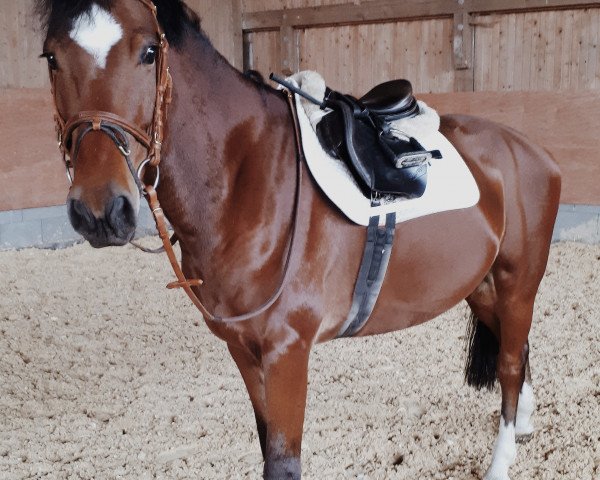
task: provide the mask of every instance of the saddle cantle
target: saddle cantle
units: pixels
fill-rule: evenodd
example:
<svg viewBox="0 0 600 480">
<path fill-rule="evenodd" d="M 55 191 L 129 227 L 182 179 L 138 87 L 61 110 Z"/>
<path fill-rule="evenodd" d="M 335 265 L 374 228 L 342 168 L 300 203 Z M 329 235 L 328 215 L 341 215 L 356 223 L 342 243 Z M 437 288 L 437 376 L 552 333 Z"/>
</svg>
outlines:
<svg viewBox="0 0 600 480">
<path fill-rule="evenodd" d="M 386 120 L 391 121 L 415 115 L 419 113 L 419 108 L 416 99 L 413 94 L 411 82 L 403 79 L 399 79 L 386 82 L 377 86 L 372 89 L 360 99 L 360 103 L 366 107 L 372 113 L 379 116 L 384 116 Z"/>
<path fill-rule="evenodd" d="M 333 111 L 326 114 L 317 125 L 316 132 L 323 149 L 332 157 L 346 161 L 366 196 L 375 197 L 382 194 L 399 196 L 409 199 L 421 197 L 426 189 L 428 163 L 431 158 L 441 158 L 439 151 L 427 151 L 412 137 L 404 140 L 395 136 L 391 122 L 404 118 L 415 116 L 419 113 L 419 106 L 413 94 L 410 82 L 406 80 L 393 80 L 376 86 L 360 99 L 339 93 L 327 88 L 323 105 Z"/>
</svg>

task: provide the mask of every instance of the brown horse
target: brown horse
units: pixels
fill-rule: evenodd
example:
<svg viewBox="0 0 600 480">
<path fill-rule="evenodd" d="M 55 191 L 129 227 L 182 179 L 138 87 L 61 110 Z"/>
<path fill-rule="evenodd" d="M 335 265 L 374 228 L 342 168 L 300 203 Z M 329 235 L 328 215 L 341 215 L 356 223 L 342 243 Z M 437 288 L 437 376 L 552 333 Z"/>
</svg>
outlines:
<svg viewBox="0 0 600 480">
<path fill-rule="evenodd" d="M 180 241 L 183 269 L 188 278 L 205 278 L 205 285 L 193 289 L 210 311 L 221 316 L 242 314 L 257 308 L 277 290 L 284 268 L 294 214 L 297 159 L 293 119 L 284 95 L 236 71 L 211 45 L 199 27 L 198 17 L 179 0 L 156 0 L 158 25 L 149 0 L 45 0 L 39 4 L 48 26 L 43 52 L 49 63 L 57 107 L 64 148 L 74 162 L 74 180 L 67 199 L 72 225 L 94 246 L 123 245 L 134 236 L 141 189 L 135 171 L 149 154 L 156 166 L 165 119 L 160 182 L 157 191 L 165 213 Z M 536 293 L 545 270 L 560 191 L 560 174 L 551 156 L 514 131 L 475 117 L 443 116 L 441 130 L 464 157 L 480 188 L 481 198 L 476 207 L 424 217 L 399 226 L 389 270 L 372 317 L 358 335 L 374 335 L 425 323 L 466 298 L 473 313 L 466 381 L 477 387 L 491 387 L 498 377 L 503 397 L 498 438 L 486 479 L 506 479 L 516 454 L 516 436 L 532 434 L 533 396 L 528 364 L 528 338 Z M 244 379 L 255 413 L 264 461 L 264 479 L 299 478 L 309 353 L 315 343 L 334 339 L 348 313 L 365 240 L 364 228 L 351 224 L 328 201 L 306 173 L 300 183 L 296 236 L 289 265 L 288 280 L 280 297 L 266 312 L 244 322 L 227 323 L 207 319 L 207 326 L 226 343 Z M 166 45 L 157 32 L 163 29 L 172 48 L 167 60 L 173 84 L 172 102 L 165 117 L 170 78 L 165 69 Z M 153 181 L 156 169 L 148 167 L 146 174 Z"/>
</svg>

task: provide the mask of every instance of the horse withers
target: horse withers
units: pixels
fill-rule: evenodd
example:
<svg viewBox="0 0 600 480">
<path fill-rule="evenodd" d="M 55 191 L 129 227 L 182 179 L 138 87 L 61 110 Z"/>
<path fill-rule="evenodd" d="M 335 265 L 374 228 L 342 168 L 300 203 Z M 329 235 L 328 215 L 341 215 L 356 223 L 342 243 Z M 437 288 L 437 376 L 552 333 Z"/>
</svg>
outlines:
<svg viewBox="0 0 600 480">
<path fill-rule="evenodd" d="M 283 94 L 234 70 L 202 34 L 197 16 L 179 0 L 40 0 L 40 9 L 48 25 L 43 54 L 49 65 L 57 111 L 57 127 L 66 161 L 74 172 L 67 202 L 72 225 L 95 247 L 126 244 L 134 234 L 142 191 L 161 177 L 156 189 L 164 212 L 180 241 L 184 276 L 206 282 L 178 282 L 200 298 L 208 313 L 204 318 L 211 331 L 225 341 L 241 373 L 254 408 L 267 479 L 300 478 L 302 436 L 307 389 L 308 358 L 313 344 L 335 338 L 349 310 L 365 239 L 364 228 L 349 223 L 328 201 L 307 175 L 297 176 L 296 144 L 293 118 Z M 441 130 L 463 156 L 482 193 L 476 207 L 428 216 L 399 226 L 389 270 L 371 318 L 358 335 L 374 335 L 424 323 L 466 298 L 473 314 L 466 378 L 475 387 L 492 387 L 498 378 L 502 393 L 501 421 L 487 480 L 506 479 L 516 454 L 516 437 L 532 434 L 530 419 L 534 400 L 529 371 L 528 339 L 536 293 L 545 270 L 560 193 L 560 174 L 550 155 L 513 130 L 481 119 L 454 115 L 442 117 Z M 245 321 L 227 322 L 222 318 L 254 311 L 280 289 L 281 294 L 257 315 Z"/>
</svg>

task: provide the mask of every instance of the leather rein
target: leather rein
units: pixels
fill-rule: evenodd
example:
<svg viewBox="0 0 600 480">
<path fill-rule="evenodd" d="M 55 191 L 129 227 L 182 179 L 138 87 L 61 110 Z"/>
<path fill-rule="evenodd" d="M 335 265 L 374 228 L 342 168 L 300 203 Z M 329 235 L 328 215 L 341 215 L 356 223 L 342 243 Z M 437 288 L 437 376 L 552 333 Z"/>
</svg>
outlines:
<svg viewBox="0 0 600 480">
<path fill-rule="evenodd" d="M 302 174 L 301 160 L 302 150 L 298 120 L 293 93 L 286 91 L 289 106 L 292 114 L 296 143 L 296 180 L 294 202 L 287 252 L 279 285 L 274 294 L 258 308 L 246 314 L 228 317 L 222 317 L 211 314 L 191 288 L 204 284 L 200 279 L 187 279 L 181 268 L 173 247 L 177 240 L 177 235 L 169 236 L 166 219 L 159 202 L 156 190 L 160 177 L 161 150 L 167 115 L 167 109 L 172 97 L 172 80 L 167 63 L 169 45 L 157 16 L 157 8 L 151 0 L 138 0 L 151 10 L 159 40 L 159 54 L 157 58 L 157 84 L 155 104 L 151 128 L 147 132 L 120 116 L 111 112 L 95 111 L 82 111 L 65 121 L 59 112 L 56 91 L 56 71 L 49 67 L 52 94 L 55 110 L 54 116 L 59 149 L 62 155 L 68 179 L 72 185 L 76 158 L 83 138 L 92 131 L 99 131 L 109 136 L 125 160 L 141 195 L 145 196 L 152 212 L 163 247 L 157 250 L 151 250 L 135 245 L 146 252 L 155 253 L 166 252 L 177 280 L 167 285 L 168 289 L 182 288 L 206 320 L 224 323 L 234 323 L 251 319 L 267 311 L 280 297 L 286 284 L 296 233 L 301 192 Z M 131 162 L 129 145 L 126 133 L 130 135 L 147 149 L 147 156 L 136 169 Z M 150 185 L 144 182 L 143 172 L 148 165 L 156 170 L 154 183 Z M 75 137 L 73 146 L 73 137 L 78 127 L 82 127 Z"/>
</svg>

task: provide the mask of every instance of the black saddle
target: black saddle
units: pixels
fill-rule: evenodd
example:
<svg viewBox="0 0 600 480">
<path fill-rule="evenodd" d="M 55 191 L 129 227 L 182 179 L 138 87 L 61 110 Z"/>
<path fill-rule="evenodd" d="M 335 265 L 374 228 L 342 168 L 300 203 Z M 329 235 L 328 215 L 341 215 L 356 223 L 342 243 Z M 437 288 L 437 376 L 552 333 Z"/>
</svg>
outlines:
<svg viewBox="0 0 600 480">
<path fill-rule="evenodd" d="M 393 135 L 391 121 L 418 115 L 419 107 L 413 94 L 411 84 L 406 80 L 393 80 L 377 86 L 359 99 L 327 89 L 322 107 L 332 109 L 322 119 L 317 126 L 317 135 L 322 146 L 330 156 L 346 161 L 366 196 L 373 198 L 389 194 L 403 197 L 408 199 L 421 197 L 426 189 L 428 167 L 430 158 L 442 158 L 439 151 L 426 151 L 414 137 L 405 141 Z"/>
</svg>

